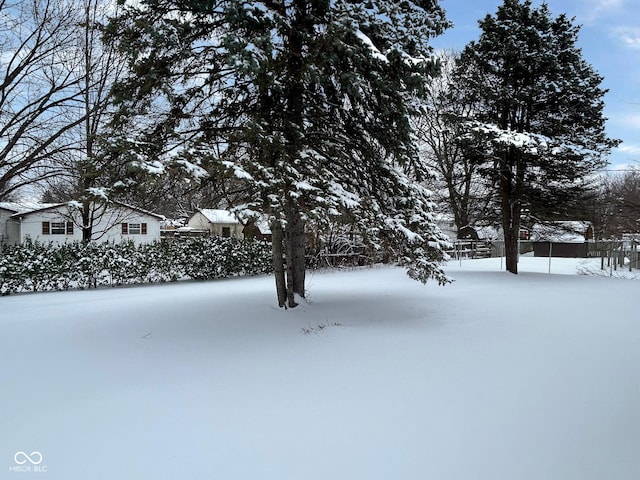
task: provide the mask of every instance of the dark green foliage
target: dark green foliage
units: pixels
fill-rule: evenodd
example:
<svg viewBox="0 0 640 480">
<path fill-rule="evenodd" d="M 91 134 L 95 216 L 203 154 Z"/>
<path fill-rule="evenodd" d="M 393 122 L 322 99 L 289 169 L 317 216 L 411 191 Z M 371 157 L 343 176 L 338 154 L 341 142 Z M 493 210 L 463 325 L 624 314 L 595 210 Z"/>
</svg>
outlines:
<svg viewBox="0 0 640 480">
<path fill-rule="evenodd" d="M 413 185 L 406 172 L 412 168 L 418 176 L 427 173 L 415 170 L 417 155 L 409 119 L 413 109 L 412 98 L 423 93 L 429 76 L 436 74 L 439 66 L 430 57 L 429 40 L 449 25 L 436 1 L 348 0 L 300 0 L 266 1 L 224 0 L 209 2 L 182 0 L 143 0 L 112 21 L 108 34 L 129 57 L 134 74 L 115 89 L 122 110 L 117 123 L 126 126 L 126 136 L 119 139 L 123 149 L 155 162 L 168 147 L 172 149 L 171 161 L 198 166 L 215 161 L 246 183 L 248 198 L 242 204 L 248 212 L 269 215 L 271 224 L 278 222 L 283 230 L 282 242 L 288 268 L 304 262 L 305 223 L 348 214 L 358 219 L 358 228 L 373 246 L 389 247 L 415 278 L 445 280 L 440 268 L 442 235 L 434 226 L 428 192 Z M 293 292 L 304 296 L 304 264 L 286 287 L 292 304 Z M 154 121 L 149 123 L 147 114 L 154 113 Z"/>
<path fill-rule="evenodd" d="M 606 164 L 606 155 L 617 142 L 606 137 L 603 111 L 605 90 L 601 88 L 602 77 L 584 60 L 576 43 L 579 30 L 565 14 L 553 19 L 546 4 L 534 9 L 531 1 L 505 0 L 495 15 L 489 15 L 479 22 L 482 32 L 478 41 L 470 43 L 463 52 L 454 75 L 452 93 L 474 106 L 472 114 L 460 119 L 469 132 L 465 140 L 466 155 L 481 166 L 479 171 L 494 185 L 498 193 L 507 250 L 507 270 L 517 274 L 516 247 L 521 215 L 526 214 L 542 219 L 572 216 L 568 208 L 584 193 L 586 176 Z"/>
<path fill-rule="evenodd" d="M 21 245 L 2 245 L 0 253 L 0 294 L 5 295 L 18 292 L 96 288 L 100 286 L 112 286 L 175 281 L 188 278 L 202 280 L 234 276 L 266 274 L 271 272 L 271 259 L 270 246 L 264 243 L 216 237 L 170 242 L 160 242 L 138 245 L 128 242 L 119 244 L 73 243 L 57 246 L 32 242 Z"/>
</svg>

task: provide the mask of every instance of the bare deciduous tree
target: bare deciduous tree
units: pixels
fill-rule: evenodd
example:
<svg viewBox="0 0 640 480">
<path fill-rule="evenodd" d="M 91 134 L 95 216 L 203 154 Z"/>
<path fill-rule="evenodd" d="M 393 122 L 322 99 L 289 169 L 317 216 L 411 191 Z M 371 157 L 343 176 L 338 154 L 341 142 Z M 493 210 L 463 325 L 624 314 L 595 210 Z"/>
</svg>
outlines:
<svg viewBox="0 0 640 480">
<path fill-rule="evenodd" d="M 475 107 L 469 100 L 455 95 L 449 87 L 452 81 L 452 73 L 459 54 L 450 51 L 440 53 L 441 74 L 431 80 L 429 90 L 421 106 L 421 115 L 413 119 L 421 147 L 421 157 L 436 174 L 431 186 L 439 196 L 439 203 L 446 206 L 453 216 L 457 231 L 458 238 L 463 238 L 471 232 L 470 226 L 496 221 L 495 209 L 491 209 L 494 196 L 491 187 L 478 173 L 479 165 L 464 150 L 464 137 L 465 131 L 459 119 L 468 117 Z"/>
<path fill-rule="evenodd" d="M 618 172 L 602 177 L 597 194 L 597 198 L 594 202 L 595 210 L 594 221 L 597 233 L 600 238 L 620 237 L 623 233 L 640 233 L 640 168 L 636 167 L 623 172 Z"/>
<path fill-rule="evenodd" d="M 59 167 L 51 159 L 68 151 L 70 147 L 65 134 L 85 121 L 83 115 L 70 122 L 64 114 L 71 108 L 75 108 L 82 98 L 80 63 L 81 59 L 71 53 L 75 38 L 73 33 L 74 5 L 65 1 L 41 0 L 18 1 L 14 3 L 0 0 L 0 199 L 6 198 L 20 188 L 40 180 L 54 176 L 60 172 Z"/>
</svg>

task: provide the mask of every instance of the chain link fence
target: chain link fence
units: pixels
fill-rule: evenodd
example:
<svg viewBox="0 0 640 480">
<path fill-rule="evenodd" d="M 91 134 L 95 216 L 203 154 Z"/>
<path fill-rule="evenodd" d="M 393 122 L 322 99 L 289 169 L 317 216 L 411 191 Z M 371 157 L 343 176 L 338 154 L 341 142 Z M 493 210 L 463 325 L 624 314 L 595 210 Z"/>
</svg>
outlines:
<svg viewBox="0 0 640 480">
<path fill-rule="evenodd" d="M 535 252 L 535 256 L 541 257 L 594 258 L 600 258 L 600 268 L 612 270 L 625 269 L 632 271 L 640 268 L 640 240 L 634 239 L 630 240 L 602 240 L 571 244 L 566 243 L 519 241 L 519 250 L 520 254 Z M 504 257 L 505 252 L 504 241 L 465 240 L 457 240 L 451 243 L 452 247 L 447 252 L 452 260 L 488 258 Z"/>
</svg>

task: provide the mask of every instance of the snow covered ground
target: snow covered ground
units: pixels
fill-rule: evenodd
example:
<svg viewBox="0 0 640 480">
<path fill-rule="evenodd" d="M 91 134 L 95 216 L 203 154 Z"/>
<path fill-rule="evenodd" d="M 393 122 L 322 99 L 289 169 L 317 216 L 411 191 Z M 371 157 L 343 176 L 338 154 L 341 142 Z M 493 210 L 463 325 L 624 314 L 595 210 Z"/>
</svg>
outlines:
<svg viewBox="0 0 640 480">
<path fill-rule="evenodd" d="M 310 304 L 286 312 L 275 308 L 273 279 L 266 277 L 101 290 L 19 295 L 0 299 L 0 478 L 82 479 L 349 480 L 429 479 L 442 480 L 638 480 L 640 474 L 640 282 L 575 274 L 577 260 L 552 259 L 552 275 L 548 275 L 548 259 L 522 258 L 518 277 L 500 271 L 499 259 L 462 261 L 447 267 L 456 282 L 446 287 L 419 285 L 395 267 L 312 274 L 309 279 Z"/>
</svg>

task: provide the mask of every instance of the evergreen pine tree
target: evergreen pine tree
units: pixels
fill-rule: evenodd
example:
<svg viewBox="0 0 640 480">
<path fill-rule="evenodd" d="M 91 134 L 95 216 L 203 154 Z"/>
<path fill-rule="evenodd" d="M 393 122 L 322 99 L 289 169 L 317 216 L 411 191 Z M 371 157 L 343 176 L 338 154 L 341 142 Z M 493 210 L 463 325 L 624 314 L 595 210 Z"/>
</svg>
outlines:
<svg viewBox="0 0 640 480">
<path fill-rule="evenodd" d="M 412 112 L 411 95 L 421 94 L 429 76 L 437 74 L 437 64 L 430 59 L 429 39 L 447 26 L 443 11 L 432 1 L 390 1 L 315 0 L 243 1 L 145 0 L 112 23 L 112 36 L 131 57 L 134 75 L 118 89 L 125 125 L 154 109 L 161 111 L 139 146 L 162 143 L 192 161 L 218 150 L 220 162 L 252 186 L 252 200 L 237 210 L 244 215 L 269 213 L 273 237 L 274 266 L 279 305 L 296 306 L 295 295 L 305 296 L 305 223 L 338 216 L 347 211 L 358 221 L 362 235 L 376 245 L 390 247 L 412 277 L 425 282 L 430 276 L 441 282 L 447 281 L 437 263 L 444 257 L 441 248 L 444 238 L 434 225 L 430 192 L 411 182 L 407 173 L 427 175 L 419 170 L 409 119 Z"/>
<path fill-rule="evenodd" d="M 482 32 L 478 41 L 471 42 L 463 51 L 454 78 L 454 87 L 459 95 L 465 96 L 476 105 L 476 110 L 463 120 L 475 147 L 466 153 L 482 164 L 482 173 L 494 183 L 499 195 L 505 244 L 507 270 L 517 274 L 517 246 L 521 215 L 525 213 L 544 218 L 566 215 L 566 208 L 583 190 L 586 176 L 606 164 L 606 155 L 617 142 L 606 137 L 603 96 L 606 92 L 601 86 L 602 78 L 582 57 L 581 51 L 576 45 L 580 28 L 564 15 L 553 18 L 546 4 L 534 9 L 530 0 L 505 0 L 494 15 L 488 15 L 479 22 Z"/>
</svg>

